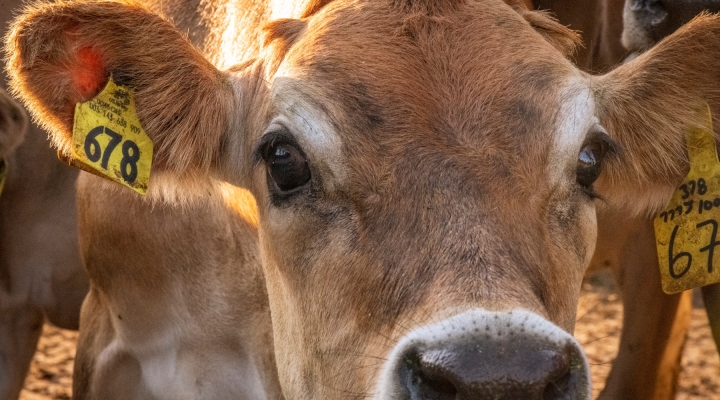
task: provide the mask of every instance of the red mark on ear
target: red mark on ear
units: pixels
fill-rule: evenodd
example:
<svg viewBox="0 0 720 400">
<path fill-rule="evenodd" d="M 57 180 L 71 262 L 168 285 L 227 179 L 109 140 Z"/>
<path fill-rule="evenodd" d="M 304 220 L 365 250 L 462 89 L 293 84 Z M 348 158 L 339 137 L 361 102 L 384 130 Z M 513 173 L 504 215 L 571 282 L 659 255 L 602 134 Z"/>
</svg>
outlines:
<svg viewBox="0 0 720 400">
<path fill-rule="evenodd" d="M 103 88 L 107 81 L 107 76 L 104 65 L 99 52 L 94 49 L 89 47 L 85 47 L 80 49 L 77 53 L 77 59 L 78 63 L 72 68 L 72 74 L 79 94 L 84 102 L 95 96 Z"/>
</svg>

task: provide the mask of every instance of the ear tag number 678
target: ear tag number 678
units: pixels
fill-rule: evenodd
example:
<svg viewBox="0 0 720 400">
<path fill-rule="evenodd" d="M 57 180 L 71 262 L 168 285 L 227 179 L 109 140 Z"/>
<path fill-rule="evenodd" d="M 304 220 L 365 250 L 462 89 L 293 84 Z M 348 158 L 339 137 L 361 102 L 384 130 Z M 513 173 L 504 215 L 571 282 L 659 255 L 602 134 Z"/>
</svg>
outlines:
<svg viewBox="0 0 720 400">
<path fill-rule="evenodd" d="M 687 150 L 691 168 L 685 179 L 675 192 L 668 206 L 657 215 L 654 222 L 657 249 L 663 289 L 666 293 L 671 294 L 698 287 L 720 282 L 720 239 L 718 232 L 720 217 L 720 169 L 709 107 L 704 108 L 705 126 L 692 129 L 687 136 Z"/>
<path fill-rule="evenodd" d="M 122 184 L 142 194 L 147 192 L 152 161 L 153 143 L 142 127 L 136 113 L 134 94 L 131 89 L 114 83 L 111 76 L 106 86 L 93 100 L 76 105 L 73 131 L 72 164 L 82 169 Z"/>
</svg>

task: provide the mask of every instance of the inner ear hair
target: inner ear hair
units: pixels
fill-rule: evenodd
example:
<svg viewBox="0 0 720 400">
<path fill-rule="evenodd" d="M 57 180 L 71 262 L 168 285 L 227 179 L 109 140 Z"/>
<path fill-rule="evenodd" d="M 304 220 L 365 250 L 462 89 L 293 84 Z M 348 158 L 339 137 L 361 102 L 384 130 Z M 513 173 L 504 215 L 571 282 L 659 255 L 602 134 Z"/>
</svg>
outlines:
<svg viewBox="0 0 720 400">
<path fill-rule="evenodd" d="M 69 156 L 75 104 L 92 98 L 102 87 L 112 73 L 117 82 L 130 86 L 135 92 L 137 115 L 154 144 L 157 164 L 181 174 L 207 171 L 218 154 L 222 136 L 227 132 L 234 102 L 232 89 L 225 76 L 200 54 L 172 24 L 137 3 L 129 3 L 76 1 L 70 2 L 44 3 L 30 6 L 16 19 L 6 40 L 7 67 L 13 89 L 50 132 L 56 147 Z"/>
<path fill-rule="evenodd" d="M 546 11 L 529 11 L 526 9 L 518 11 L 524 19 L 540 34 L 567 58 L 571 57 L 575 54 L 577 47 L 582 45 L 581 37 L 579 33 L 565 26 L 560 23 Z M 523 4 L 522 8 L 526 7 Z"/>
</svg>

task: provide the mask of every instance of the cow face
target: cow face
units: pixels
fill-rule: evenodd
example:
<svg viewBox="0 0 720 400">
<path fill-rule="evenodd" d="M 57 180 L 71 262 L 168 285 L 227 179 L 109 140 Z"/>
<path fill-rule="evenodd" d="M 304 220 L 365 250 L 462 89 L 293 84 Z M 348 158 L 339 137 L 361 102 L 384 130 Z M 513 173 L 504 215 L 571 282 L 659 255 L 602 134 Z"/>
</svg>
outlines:
<svg viewBox="0 0 720 400">
<path fill-rule="evenodd" d="M 27 11 L 16 23 L 8 40 L 9 68 L 16 89 L 54 132 L 53 137 L 61 149 L 68 149 L 74 103 L 94 97 L 111 72 L 115 80 L 135 88 L 139 117 L 156 144 L 156 168 L 190 191 L 192 181 L 212 173 L 254 192 L 260 211 L 260 235 L 280 377 L 286 397 L 294 399 L 333 399 L 341 397 L 417 399 L 522 398 L 590 398 L 588 368 L 578 343 L 571 336 L 582 275 L 593 253 L 596 234 L 595 208 L 599 203 L 635 215 L 663 206 L 687 168 L 683 145 L 686 129 L 700 122 L 703 101 L 717 104 L 714 80 L 720 61 L 720 21 L 705 16 L 643 56 L 608 75 L 594 78 L 580 73 L 560 52 L 575 40 L 571 33 L 543 15 L 515 9 L 498 0 L 473 2 L 334 2 L 298 20 L 281 20 L 269 26 L 268 47 L 258 60 L 220 72 L 202 58 L 170 24 L 136 6 L 101 3 L 51 4 Z"/>
<path fill-rule="evenodd" d="M 703 11 L 720 12 L 720 0 L 626 0 L 623 19 L 624 27 L 622 39 L 624 47 L 632 51 L 640 51 L 645 50 L 689 21 Z"/>
</svg>

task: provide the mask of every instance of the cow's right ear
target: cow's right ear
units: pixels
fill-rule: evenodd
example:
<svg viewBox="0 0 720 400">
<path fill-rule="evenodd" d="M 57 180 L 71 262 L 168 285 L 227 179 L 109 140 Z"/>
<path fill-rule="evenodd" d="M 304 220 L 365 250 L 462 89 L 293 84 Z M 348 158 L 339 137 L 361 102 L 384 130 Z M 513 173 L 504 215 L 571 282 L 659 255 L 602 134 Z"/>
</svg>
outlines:
<svg viewBox="0 0 720 400">
<path fill-rule="evenodd" d="M 635 214 L 653 214 L 666 205 L 677 187 L 685 177 L 689 169 L 686 143 L 687 133 L 699 128 L 708 129 L 707 103 L 714 117 L 715 139 L 720 142 L 720 39 L 720 15 L 702 14 L 643 54 L 603 76 L 595 78 L 594 93 L 598 109 L 599 122 L 618 145 L 619 151 L 603 164 L 603 172 L 594 186 L 598 194 L 614 206 L 626 209 Z"/>
<path fill-rule="evenodd" d="M 207 171 L 217 156 L 223 135 L 227 134 L 233 101 L 232 89 L 225 75 L 204 58 L 172 24 L 137 4 L 80 1 L 43 4 L 28 7 L 14 22 L 6 39 L 7 69 L 11 77 L 11 86 L 15 94 L 22 99 L 34 115 L 50 132 L 55 145 L 66 155 L 70 155 L 75 103 L 89 101 L 102 90 L 111 74 L 115 82 L 134 89 L 138 118 L 154 144 L 155 165 L 181 175 L 190 172 Z"/>
</svg>

